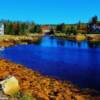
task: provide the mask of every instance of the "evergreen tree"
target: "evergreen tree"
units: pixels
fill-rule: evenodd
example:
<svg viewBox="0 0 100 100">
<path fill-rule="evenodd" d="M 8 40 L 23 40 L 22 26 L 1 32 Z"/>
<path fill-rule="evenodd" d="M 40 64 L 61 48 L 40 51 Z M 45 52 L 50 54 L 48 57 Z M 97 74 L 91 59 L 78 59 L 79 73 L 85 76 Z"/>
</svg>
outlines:
<svg viewBox="0 0 100 100">
<path fill-rule="evenodd" d="M 34 28 L 35 30 L 35 25 L 36 24 L 32 23 L 30 28 L 29 31 L 30 33 L 34 33 L 35 32 Z"/>
<path fill-rule="evenodd" d="M 34 33 L 41 33 L 42 31 L 40 25 L 35 25 L 34 29 Z"/>
<path fill-rule="evenodd" d="M 5 34 L 11 35 L 15 35 L 14 34 L 13 24 L 11 23 L 6 23 L 5 26 Z"/>
<path fill-rule="evenodd" d="M 66 25 L 63 23 L 59 25 L 57 25 L 56 30 L 58 32 L 60 32 L 65 33 L 66 31 Z"/>
<path fill-rule="evenodd" d="M 27 25 L 24 23 L 20 23 L 19 28 L 20 33 L 18 34 L 22 35 L 25 35 L 26 33 Z"/>
<path fill-rule="evenodd" d="M 93 17 L 92 18 L 92 24 L 96 24 L 98 20 L 98 18 L 99 17 L 95 16 Z"/>
</svg>

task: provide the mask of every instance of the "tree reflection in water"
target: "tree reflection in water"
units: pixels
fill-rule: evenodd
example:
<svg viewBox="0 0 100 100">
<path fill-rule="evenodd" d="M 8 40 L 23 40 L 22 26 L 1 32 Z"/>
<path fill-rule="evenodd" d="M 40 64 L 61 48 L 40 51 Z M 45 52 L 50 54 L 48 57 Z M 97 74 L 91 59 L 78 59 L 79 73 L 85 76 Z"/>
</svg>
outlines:
<svg viewBox="0 0 100 100">
<path fill-rule="evenodd" d="M 100 47 L 100 41 L 93 42 L 89 41 L 87 42 L 89 47 L 91 48 L 95 48 Z"/>
</svg>

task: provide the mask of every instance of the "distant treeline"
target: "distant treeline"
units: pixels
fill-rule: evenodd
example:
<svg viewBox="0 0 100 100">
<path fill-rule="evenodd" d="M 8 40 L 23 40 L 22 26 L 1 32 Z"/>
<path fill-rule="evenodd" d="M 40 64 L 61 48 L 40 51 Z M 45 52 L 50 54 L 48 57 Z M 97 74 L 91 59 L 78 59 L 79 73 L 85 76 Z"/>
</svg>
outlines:
<svg viewBox="0 0 100 100">
<path fill-rule="evenodd" d="M 13 21 L 8 21 L 2 20 L 4 21 L 0 21 L 0 23 L 3 23 L 5 27 L 5 34 L 14 35 L 24 35 L 32 33 L 38 33 L 42 32 L 41 27 L 40 29 L 40 25 L 38 25 L 33 22 L 23 22 L 15 21 L 17 22 Z"/>
<path fill-rule="evenodd" d="M 100 21 L 99 21 L 97 16 L 93 16 L 89 21 L 90 22 L 84 23 L 83 24 L 80 20 L 78 23 L 74 24 L 65 24 L 63 23 L 56 26 L 56 32 L 60 32 L 68 34 L 68 35 L 73 34 L 75 35 L 80 33 L 81 34 L 92 34 L 90 33 L 95 34 L 100 34 Z"/>
<path fill-rule="evenodd" d="M 91 18 L 88 23 L 82 23 L 80 20 L 78 23 L 74 24 L 63 24 L 65 23 L 60 24 L 52 25 L 54 24 L 50 25 L 49 24 L 45 25 L 39 25 L 33 22 L 25 22 L 15 21 L 17 22 L 13 21 L 8 21 L 4 20 L 0 21 L 2 23 L 4 23 L 5 27 L 5 34 L 14 35 L 24 35 L 32 33 L 42 33 L 42 31 L 41 27 L 44 26 L 48 26 L 51 33 L 64 33 L 69 34 L 67 35 L 73 34 L 75 35 L 79 33 L 83 34 L 96 33 L 96 34 L 99 33 L 100 35 L 100 21 L 98 21 L 98 17 L 96 16 L 95 16 Z"/>
</svg>

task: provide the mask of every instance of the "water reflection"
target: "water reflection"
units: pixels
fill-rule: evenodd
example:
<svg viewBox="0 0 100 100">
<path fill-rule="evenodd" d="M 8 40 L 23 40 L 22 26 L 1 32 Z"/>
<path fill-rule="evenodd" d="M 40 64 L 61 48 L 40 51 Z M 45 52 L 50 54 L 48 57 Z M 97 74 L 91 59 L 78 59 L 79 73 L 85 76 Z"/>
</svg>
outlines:
<svg viewBox="0 0 100 100">
<path fill-rule="evenodd" d="M 37 40 L 39 41 L 34 42 L 34 44 L 39 45 L 40 45 L 42 41 L 41 37 L 40 39 Z"/>
<path fill-rule="evenodd" d="M 45 36 L 47 37 L 42 38 L 34 44 L 39 45 L 47 47 L 57 47 L 61 46 L 69 48 L 67 47 L 71 48 L 69 47 L 73 48 L 71 47 L 75 48 L 77 47 L 80 48 L 96 48 L 100 47 L 100 42 L 99 41 L 97 42 L 83 41 L 77 42 L 79 41 L 71 40 L 66 40 L 65 38 L 61 39 L 63 38 L 56 38 L 52 36 L 50 37 Z"/>
<path fill-rule="evenodd" d="M 4 57 L 4 53 L 3 52 L 5 49 L 5 47 L 0 47 L 0 57 L 3 58 Z"/>
<path fill-rule="evenodd" d="M 94 42 L 88 42 L 90 41 L 87 42 L 89 47 L 91 48 L 95 48 L 100 47 L 100 41 Z"/>
<path fill-rule="evenodd" d="M 57 45 L 64 46 L 65 46 L 65 41 L 61 40 L 57 40 Z"/>
<path fill-rule="evenodd" d="M 0 47 L 0 51 L 4 51 L 5 49 L 5 47 Z"/>
</svg>

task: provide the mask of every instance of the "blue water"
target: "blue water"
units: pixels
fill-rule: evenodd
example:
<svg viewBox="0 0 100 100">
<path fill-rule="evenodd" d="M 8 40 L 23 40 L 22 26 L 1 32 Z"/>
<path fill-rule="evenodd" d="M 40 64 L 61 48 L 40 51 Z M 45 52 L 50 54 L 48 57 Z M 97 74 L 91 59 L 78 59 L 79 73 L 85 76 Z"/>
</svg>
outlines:
<svg viewBox="0 0 100 100">
<path fill-rule="evenodd" d="M 35 44 L 25 45 L 18 45 L 6 48 L 1 48 L 0 51 L 0 58 L 4 58 L 17 63 L 22 64 L 34 70 L 38 71 L 43 74 L 46 75 L 62 80 L 68 80 L 79 86 L 83 88 L 90 88 L 100 90 L 100 48 L 97 43 L 96 45 L 90 43 L 86 41 L 80 42 L 64 40 L 51 37 L 45 37 L 43 38 Z"/>
</svg>

